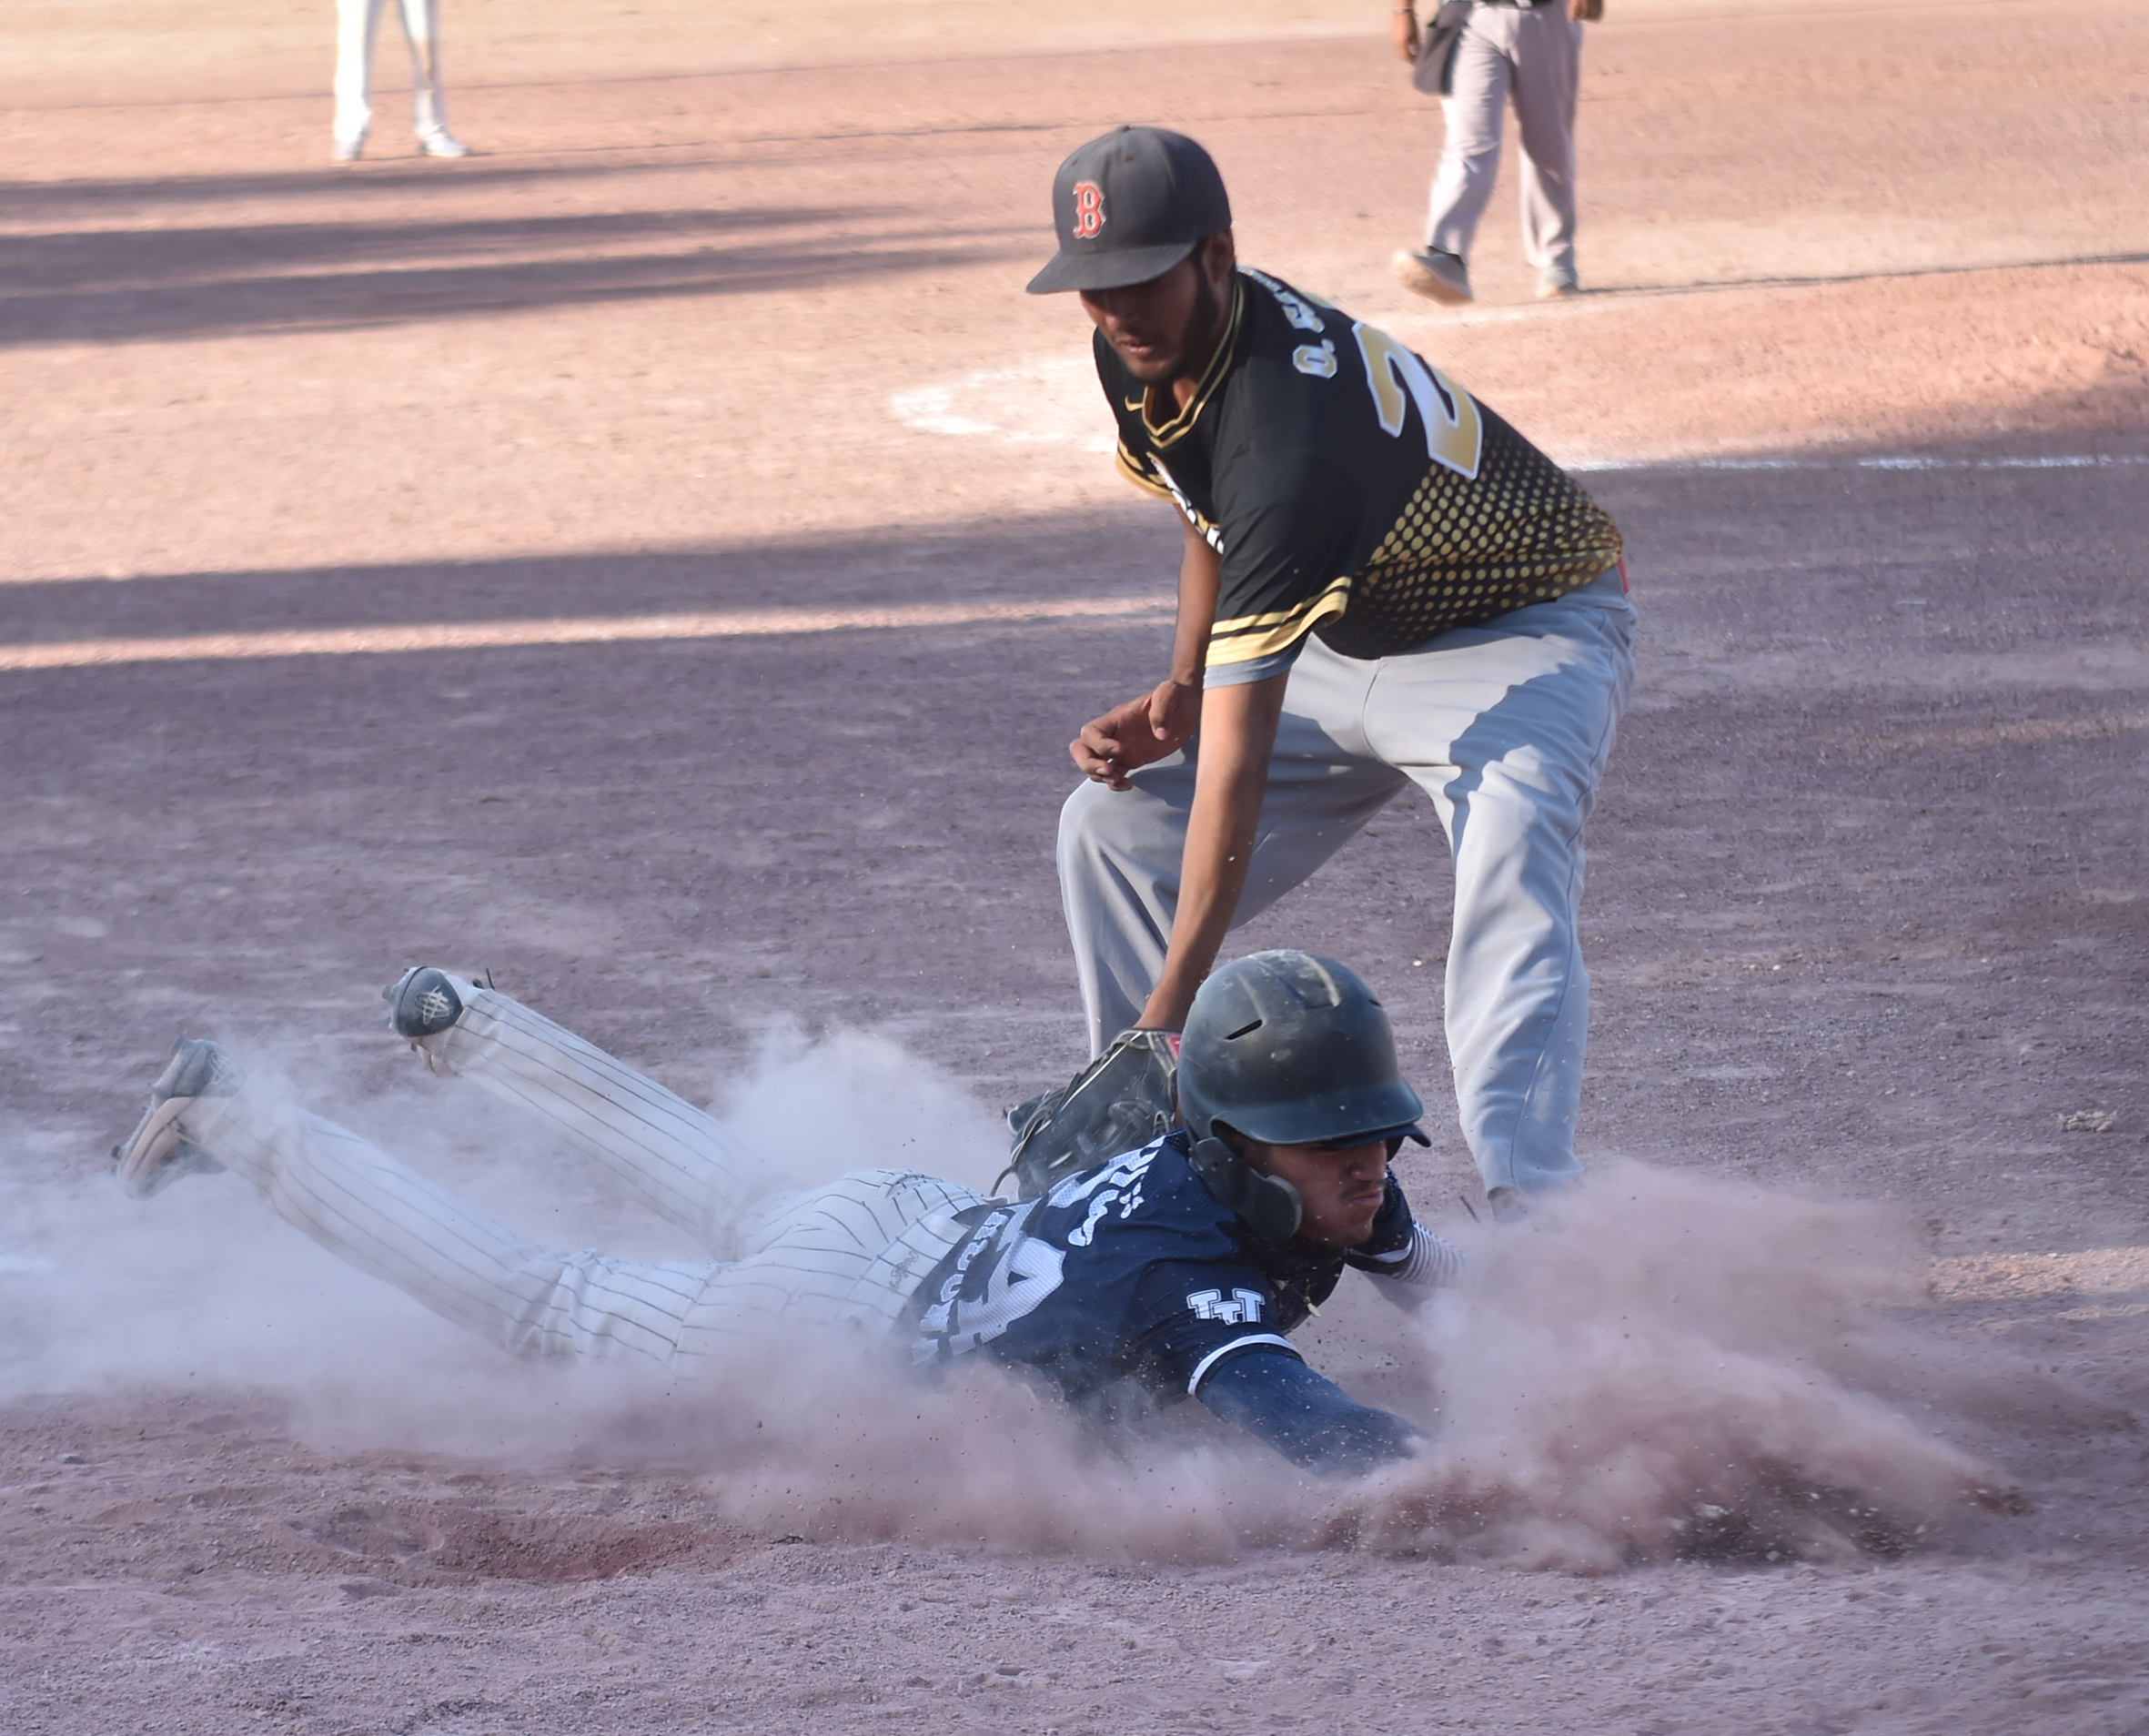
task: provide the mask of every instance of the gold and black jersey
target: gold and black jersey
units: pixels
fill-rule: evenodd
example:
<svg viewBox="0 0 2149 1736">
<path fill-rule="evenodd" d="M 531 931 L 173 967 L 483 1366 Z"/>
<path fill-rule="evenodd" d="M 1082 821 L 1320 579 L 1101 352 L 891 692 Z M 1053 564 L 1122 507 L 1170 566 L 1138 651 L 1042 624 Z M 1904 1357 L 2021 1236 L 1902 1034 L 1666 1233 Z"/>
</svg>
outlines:
<svg viewBox="0 0 2149 1736">
<path fill-rule="evenodd" d="M 1099 334 L 1095 346 L 1099 374 L 1119 424 L 1118 466 L 1136 485 L 1171 499 L 1221 556 L 1222 582 L 1208 661 L 1213 671 L 1276 657 L 1313 632 L 1341 654 L 1367 660 L 1415 649 L 1437 636 L 1579 590 L 1619 561 L 1621 546 L 1617 526 L 1569 476 L 1461 387 L 1391 338 L 1256 270 L 1240 271 L 1224 338 L 1196 396 L 1184 410 L 1145 393 Z"/>
</svg>

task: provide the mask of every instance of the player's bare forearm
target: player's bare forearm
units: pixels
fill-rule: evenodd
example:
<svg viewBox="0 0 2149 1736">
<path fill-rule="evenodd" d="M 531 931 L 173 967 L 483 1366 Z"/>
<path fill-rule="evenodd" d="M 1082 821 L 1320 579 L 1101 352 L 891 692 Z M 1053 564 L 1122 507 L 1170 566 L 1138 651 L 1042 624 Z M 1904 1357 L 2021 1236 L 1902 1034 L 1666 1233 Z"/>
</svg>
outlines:
<svg viewBox="0 0 2149 1736">
<path fill-rule="evenodd" d="M 1256 682 L 1212 690 L 1206 697 L 1203 740 L 1182 865 L 1179 896 L 1165 965 L 1138 1023 L 1151 1028 L 1178 1030 L 1231 925 L 1245 883 L 1262 808 L 1288 672 Z"/>
<path fill-rule="evenodd" d="M 1126 773 L 1177 752 L 1198 728 L 1202 711 L 1202 682 L 1221 575 L 1219 558 L 1189 525 L 1179 577 L 1176 617 L 1169 676 L 1148 693 L 1131 700 L 1086 724 L 1070 746 L 1071 755 L 1083 775 L 1119 792 L 1131 788 Z"/>
<path fill-rule="evenodd" d="M 1202 685 L 1221 583 L 1221 558 L 1189 523 L 1186 530 L 1177 585 L 1176 611 L 1170 672 L 1173 682 L 1197 689 Z"/>
</svg>

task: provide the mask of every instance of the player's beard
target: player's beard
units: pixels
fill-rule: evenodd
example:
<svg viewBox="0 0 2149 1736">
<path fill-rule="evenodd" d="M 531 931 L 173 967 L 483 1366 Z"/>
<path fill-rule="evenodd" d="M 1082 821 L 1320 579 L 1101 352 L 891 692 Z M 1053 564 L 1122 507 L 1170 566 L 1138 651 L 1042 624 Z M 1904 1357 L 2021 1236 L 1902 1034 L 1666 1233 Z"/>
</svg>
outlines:
<svg viewBox="0 0 2149 1736">
<path fill-rule="evenodd" d="M 1128 354 L 1125 340 L 1112 340 L 1134 379 L 1152 391 L 1165 389 L 1177 379 L 1198 380 L 1211 363 L 1224 322 L 1224 310 L 1198 252 L 1192 261 L 1195 270 L 1195 289 L 1184 324 L 1169 351 L 1140 360 Z M 1128 335 L 1147 348 L 1155 346 L 1160 333 L 1145 323 L 1133 327 Z"/>
<path fill-rule="evenodd" d="M 1222 322 L 1221 306 L 1197 253 L 1196 259 L 1196 291 L 1174 371 L 1175 377 L 1198 377 L 1206 372 L 1212 357 Z"/>
</svg>

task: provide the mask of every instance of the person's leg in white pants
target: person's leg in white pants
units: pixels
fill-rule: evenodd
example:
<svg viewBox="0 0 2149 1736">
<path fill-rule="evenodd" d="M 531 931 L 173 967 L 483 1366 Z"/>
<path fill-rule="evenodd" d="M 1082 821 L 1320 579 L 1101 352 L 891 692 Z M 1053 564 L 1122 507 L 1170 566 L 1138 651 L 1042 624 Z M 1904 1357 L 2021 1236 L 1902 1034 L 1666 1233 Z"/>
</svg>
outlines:
<svg viewBox="0 0 2149 1736">
<path fill-rule="evenodd" d="M 417 1044 L 433 1070 L 468 1078 L 590 1156 L 657 1215 L 697 1236 L 721 1261 L 743 1261 L 784 1243 L 796 1247 L 817 1238 L 841 1248 L 872 1243 L 883 1227 L 877 1220 L 845 1231 L 828 1217 L 830 1189 L 782 1186 L 777 1170 L 746 1147 L 715 1117 L 510 996 L 472 980 L 450 976 L 462 1011 L 450 1027 Z M 938 1211 L 936 1189 L 954 1186 L 908 1172 L 872 1171 L 854 1175 L 901 1178 L 915 1187 L 897 1190 L 902 1201 L 925 1200 L 921 1209 Z M 886 1246 L 914 1219 L 909 1217 L 876 1246 Z M 979 1198 L 972 1190 L 956 1188 L 965 1205 Z"/>
<path fill-rule="evenodd" d="M 338 0 L 338 53 L 334 83 L 335 112 L 331 131 L 337 157 L 352 159 L 361 152 L 372 122 L 369 91 L 373 48 L 384 0 Z M 450 157 L 466 154 L 448 131 L 444 90 L 440 80 L 437 0 L 400 0 L 401 18 L 412 65 L 414 133 L 429 154 Z"/>
<path fill-rule="evenodd" d="M 1131 773 L 1132 790 L 1115 792 L 1094 782 L 1078 785 L 1063 808 L 1058 836 L 1058 872 L 1094 1057 L 1118 1032 L 1133 1026 L 1162 971 L 1179 891 L 1183 848 L 1194 794 L 1198 737 L 1185 751 Z M 1404 773 L 1346 745 L 1327 725 L 1354 672 L 1368 680 L 1377 665 L 1315 655 L 1311 645 L 1292 672 L 1246 882 L 1233 926 L 1250 920 L 1306 879 L 1408 785 Z"/>
<path fill-rule="evenodd" d="M 369 93 L 372 51 L 382 0 L 337 0 L 338 15 L 337 56 L 333 87 L 335 108 L 331 133 L 337 156 L 354 157 L 361 151 L 371 125 Z"/>
<path fill-rule="evenodd" d="M 401 12 L 411 60 L 415 134 L 430 155 L 460 155 L 463 151 L 448 132 L 445 96 L 440 76 L 437 0 L 401 0 Z"/>
<path fill-rule="evenodd" d="M 1271 782 L 1235 924 L 1248 921 L 1311 873 L 1411 780 L 1431 794 L 1454 853 L 1456 899 L 1447 979 L 1447 1029 L 1464 1133 L 1488 1187 L 1542 1188 L 1579 1174 L 1572 1147 L 1588 1021 L 1588 981 L 1575 937 L 1584 864 L 1580 836 L 1631 681 L 1633 613 L 1615 572 L 1581 591 L 1436 641 L 1417 652 L 1371 662 L 1345 659 L 1311 641 L 1292 671 Z M 1085 783 L 1064 808 L 1058 852 L 1064 899 L 1094 1050 L 1136 1017 L 1165 955 L 1194 780 L 1193 760 L 1185 754 L 1135 772 L 1130 792 Z"/>
<path fill-rule="evenodd" d="M 711 1115 L 505 994 L 468 979 L 449 976 L 462 1010 L 454 1025 L 418 1044 L 432 1070 L 464 1077 L 540 1124 L 603 1166 L 642 1205 L 696 1236 L 720 1260 L 739 1257 L 751 1219 L 777 1184 L 776 1172 Z"/>
<path fill-rule="evenodd" d="M 1384 661 L 1366 701 L 1366 732 L 1373 751 L 1410 775 L 1433 799 L 1454 854 L 1455 906 L 1446 976 L 1446 1025 L 1463 1131 L 1487 1186 L 1538 1190 L 1579 1175 L 1573 1149 L 1588 1035 L 1589 980 L 1578 940 L 1585 859 L 1581 836 L 1631 683 L 1633 611 L 1622 593 L 1603 582 L 1559 601 L 1518 611 L 1488 627 L 1447 635 L 1431 652 Z"/>
</svg>

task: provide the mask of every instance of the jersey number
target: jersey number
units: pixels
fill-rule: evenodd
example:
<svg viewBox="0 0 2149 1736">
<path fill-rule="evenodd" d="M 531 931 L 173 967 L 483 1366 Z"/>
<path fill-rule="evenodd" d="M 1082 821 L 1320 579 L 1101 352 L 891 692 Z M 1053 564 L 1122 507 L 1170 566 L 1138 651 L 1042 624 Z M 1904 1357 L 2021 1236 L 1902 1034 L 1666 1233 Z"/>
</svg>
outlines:
<svg viewBox="0 0 2149 1736">
<path fill-rule="evenodd" d="M 1040 1239 L 1017 1232 L 1013 1245 L 988 1274 L 984 1297 L 955 1307 L 950 1337 L 951 1347 L 959 1352 L 986 1343 L 1003 1335 L 1016 1321 L 1037 1308 L 1063 1283 L 1064 1251 Z"/>
<path fill-rule="evenodd" d="M 1425 429 L 1429 459 L 1471 480 L 1478 470 L 1483 430 L 1478 408 L 1468 393 L 1449 381 L 1407 348 L 1377 329 L 1358 322 L 1353 327 L 1381 429 L 1391 437 L 1401 436 L 1409 405 L 1415 401 Z"/>
</svg>

